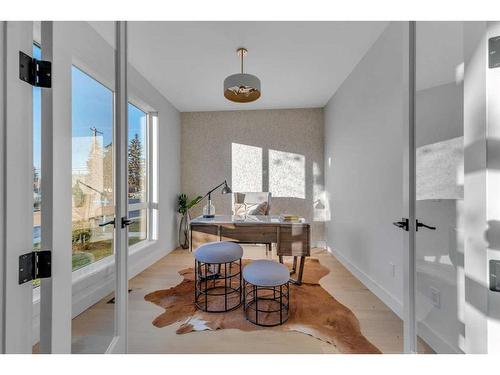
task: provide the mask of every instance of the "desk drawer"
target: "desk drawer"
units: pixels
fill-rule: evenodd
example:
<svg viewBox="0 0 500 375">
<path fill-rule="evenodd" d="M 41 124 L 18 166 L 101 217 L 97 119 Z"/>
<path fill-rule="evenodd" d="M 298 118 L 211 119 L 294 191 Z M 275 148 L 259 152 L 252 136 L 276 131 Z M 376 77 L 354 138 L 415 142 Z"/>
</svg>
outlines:
<svg viewBox="0 0 500 375">
<path fill-rule="evenodd" d="M 191 224 L 192 246 L 193 251 L 203 244 L 208 242 L 212 242 L 219 241 L 218 229 L 218 225 L 199 225 Z"/>
<path fill-rule="evenodd" d="M 221 225 L 221 240 L 234 241 L 256 243 L 273 243 L 277 242 L 277 228 L 272 225 L 262 225 L 258 226 L 248 225 Z"/>
<path fill-rule="evenodd" d="M 280 227 L 278 255 L 289 256 L 310 256 L 310 227 L 307 225 L 295 225 L 290 225 Z"/>
</svg>

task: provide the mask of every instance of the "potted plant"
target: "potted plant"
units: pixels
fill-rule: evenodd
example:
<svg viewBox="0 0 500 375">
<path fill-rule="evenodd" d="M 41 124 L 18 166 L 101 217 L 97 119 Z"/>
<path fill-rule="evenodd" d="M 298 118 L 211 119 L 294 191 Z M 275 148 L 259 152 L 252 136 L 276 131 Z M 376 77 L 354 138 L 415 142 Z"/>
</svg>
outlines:
<svg viewBox="0 0 500 375">
<path fill-rule="evenodd" d="M 202 200 L 202 196 L 198 196 L 189 202 L 186 194 L 180 194 L 178 197 L 178 208 L 177 210 L 181 217 L 179 225 L 179 245 L 184 249 L 189 248 L 189 231 L 190 215 L 189 210 L 198 203 Z"/>
</svg>

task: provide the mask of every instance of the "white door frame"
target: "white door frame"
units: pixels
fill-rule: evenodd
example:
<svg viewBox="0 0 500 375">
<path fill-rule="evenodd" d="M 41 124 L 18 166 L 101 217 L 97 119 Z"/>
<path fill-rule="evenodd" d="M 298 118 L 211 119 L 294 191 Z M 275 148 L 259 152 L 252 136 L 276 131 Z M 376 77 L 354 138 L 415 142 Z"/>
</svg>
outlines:
<svg viewBox="0 0 500 375">
<path fill-rule="evenodd" d="M 416 273 L 415 250 L 415 221 L 416 179 L 415 164 L 416 160 L 415 149 L 415 101 L 416 87 L 415 83 L 416 79 L 416 21 L 408 21 L 408 92 L 407 125 L 403 126 L 404 153 L 403 160 L 403 202 L 404 212 L 403 217 L 408 218 L 408 232 L 404 236 L 403 253 L 403 279 L 404 283 L 403 310 L 403 317 L 404 353 L 417 353 L 416 307 L 415 278 Z"/>
<path fill-rule="evenodd" d="M 71 316 L 72 286 L 71 234 L 71 207 L 72 203 L 71 180 L 67 172 L 71 170 L 71 154 L 72 132 L 70 119 L 71 109 L 66 106 L 67 101 L 63 99 L 71 94 L 71 71 L 66 68 L 71 65 L 70 56 L 64 52 L 65 48 L 57 22 L 42 21 L 41 30 L 42 58 L 52 62 L 52 89 L 42 91 L 42 171 L 41 188 L 43 196 L 41 207 L 41 247 L 52 251 L 52 278 L 41 280 L 40 293 L 40 353 L 71 353 Z"/>
<path fill-rule="evenodd" d="M 116 280 L 115 293 L 115 336 L 108 348 L 107 353 L 126 353 L 128 340 L 127 334 L 128 324 L 128 226 L 122 226 L 122 220 L 128 218 L 128 101 L 127 78 L 127 21 L 116 21 L 115 34 L 115 118 L 114 141 L 115 162 L 114 167 L 115 189 L 115 226 L 114 235 Z"/>
<path fill-rule="evenodd" d="M 3 353 L 32 353 L 32 282 L 18 285 L 19 256 L 32 251 L 33 247 L 32 237 L 33 225 L 33 200 L 26 197 L 33 197 L 32 187 L 33 177 L 32 134 L 33 130 L 32 109 L 32 86 L 19 79 L 19 50 L 32 56 L 33 36 L 33 22 L 12 22 L 2 22 L 2 95 L 2 111 L 1 158 L 2 163 L 1 170 L 2 190 L 0 218 L 1 248 L 3 258 L 1 262 L 2 290 L 2 339 L 1 349 Z"/>
</svg>

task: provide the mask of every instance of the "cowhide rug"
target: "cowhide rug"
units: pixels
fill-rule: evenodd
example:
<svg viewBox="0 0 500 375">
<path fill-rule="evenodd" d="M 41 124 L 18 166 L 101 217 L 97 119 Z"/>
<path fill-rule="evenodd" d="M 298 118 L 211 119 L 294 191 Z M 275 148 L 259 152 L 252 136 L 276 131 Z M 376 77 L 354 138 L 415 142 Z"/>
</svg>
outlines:
<svg viewBox="0 0 500 375">
<path fill-rule="evenodd" d="M 193 302 L 194 296 L 194 268 L 187 268 L 178 273 L 185 278 L 181 283 L 169 289 L 156 291 L 144 296 L 146 300 L 164 308 L 166 311 L 153 320 L 153 325 L 159 328 L 182 322 L 176 333 L 183 334 L 195 331 L 227 329 L 238 329 L 244 331 L 268 330 L 281 331 L 297 331 L 311 336 L 335 346 L 340 353 L 380 353 L 380 351 L 361 334 L 359 323 L 352 311 L 340 303 L 321 287 L 319 280 L 329 273 L 328 269 L 320 264 L 319 260 L 308 257 L 305 266 L 302 286 L 291 284 L 290 295 L 290 318 L 284 325 L 275 327 L 262 327 L 254 325 L 245 319 L 242 307 L 226 313 L 207 313 L 196 309 Z M 249 264 L 251 260 L 243 260 L 243 264 Z"/>
</svg>

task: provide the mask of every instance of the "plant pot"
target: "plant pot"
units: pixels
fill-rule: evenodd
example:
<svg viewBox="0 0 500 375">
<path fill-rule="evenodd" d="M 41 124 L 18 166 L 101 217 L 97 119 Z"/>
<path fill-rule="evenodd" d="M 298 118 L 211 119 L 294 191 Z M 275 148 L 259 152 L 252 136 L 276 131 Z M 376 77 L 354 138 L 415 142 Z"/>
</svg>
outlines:
<svg viewBox="0 0 500 375">
<path fill-rule="evenodd" d="M 189 234 L 190 226 L 190 221 L 191 219 L 188 211 L 186 213 L 182 215 L 180 220 L 179 227 L 179 245 L 184 249 L 188 249 L 190 244 L 190 238 Z"/>
</svg>

